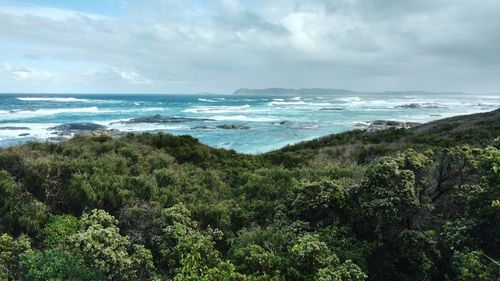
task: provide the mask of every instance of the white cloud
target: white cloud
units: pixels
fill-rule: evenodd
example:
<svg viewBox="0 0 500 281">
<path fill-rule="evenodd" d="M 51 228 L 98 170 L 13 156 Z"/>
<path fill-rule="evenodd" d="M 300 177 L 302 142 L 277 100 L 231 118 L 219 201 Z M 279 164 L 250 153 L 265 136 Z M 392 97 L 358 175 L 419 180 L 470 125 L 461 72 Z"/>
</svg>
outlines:
<svg viewBox="0 0 500 281">
<path fill-rule="evenodd" d="M 72 19 L 86 18 L 94 20 L 110 20 L 112 17 L 96 14 L 90 13 L 58 8 L 46 7 L 30 5 L 23 5 L 21 6 L 8 6 L 0 7 L 0 12 L 11 15 L 20 16 L 29 16 L 45 18 L 57 21 Z"/>
<path fill-rule="evenodd" d="M 150 84 L 152 81 L 146 78 L 142 75 L 132 69 L 121 68 L 113 67 L 108 67 L 103 69 L 93 70 L 89 70 L 77 72 L 73 74 L 79 82 L 101 83 L 108 84 L 120 83 L 131 84 Z"/>
<path fill-rule="evenodd" d="M 134 71 L 130 70 L 122 69 L 112 68 L 110 73 L 118 75 L 122 80 L 133 84 L 148 84 L 152 81 L 144 77 L 140 74 Z"/>
<path fill-rule="evenodd" d="M 22 82 L 27 81 L 49 81 L 54 78 L 52 74 L 48 71 L 38 70 L 25 66 L 21 65 L 13 65 L 9 63 L 2 63 L 0 66 L 0 70 L 8 79 Z"/>
<path fill-rule="evenodd" d="M 235 13 L 241 10 L 241 8 L 240 4 L 238 0 L 220 0 L 220 1 L 222 5 L 226 10 L 230 12 Z"/>
</svg>

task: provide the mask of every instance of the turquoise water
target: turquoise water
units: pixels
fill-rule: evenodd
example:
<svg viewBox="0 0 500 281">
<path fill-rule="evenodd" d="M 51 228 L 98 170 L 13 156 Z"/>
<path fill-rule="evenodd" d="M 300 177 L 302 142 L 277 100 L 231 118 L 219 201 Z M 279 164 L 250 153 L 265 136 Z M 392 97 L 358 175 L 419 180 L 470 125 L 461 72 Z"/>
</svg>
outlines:
<svg viewBox="0 0 500 281">
<path fill-rule="evenodd" d="M 28 127 L 22 130 L 0 129 L 0 146 L 10 146 L 29 141 L 45 140 L 55 135 L 48 128 L 62 123 L 89 122 L 104 125 L 111 129 L 123 131 L 164 132 L 177 135 L 192 135 L 204 143 L 215 147 L 231 149 L 246 153 L 258 153 L 268 151 L 301 141 L 357 128 L 373 120 L 382 119 L 417 122 L 424 122 L 456 115 L 488 111 L 500 107 L 500 95 L 432 94 L 406 92 L 401 93 L 359 94 L 347 95 L 265 96 L 207 95 L 44 95 L 25 94 L 21 95 L 0 94 L 0 127 Z M 208 118 L 215 121 L 197 121 L 182 123 L 156 124 L 133 124 L 113 123 L 143 116 L 157 115 L 173 117 Z M 224 124 L 244 125 L 251 128 L 247 130 L 219 129 L 215 127 Z M 400 108 L 399 106 L 413 103 L 421 104 L 422 108 Z M 212 129 L 192 129 L 197 126 L 206 126 Z M 281 121 L 291 121 L 281 125 Z"/>
</svg>

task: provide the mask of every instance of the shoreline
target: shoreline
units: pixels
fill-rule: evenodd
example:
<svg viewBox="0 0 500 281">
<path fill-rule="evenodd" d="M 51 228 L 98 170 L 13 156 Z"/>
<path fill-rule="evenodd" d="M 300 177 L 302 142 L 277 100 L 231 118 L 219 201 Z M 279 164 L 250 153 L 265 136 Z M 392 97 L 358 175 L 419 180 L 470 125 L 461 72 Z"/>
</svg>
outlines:
<svg viewBox="0 0 500 281">
<path fill-rule="evenodd" d="M 473 113 L 469 114 L 459 115 L 437 119 L 427 122 L 420 123 L 380 119 L 367 122 L 358 128 L 353 129 L 331 134 L 306 139 L 284 145 L 278 148 L 267 151 L 254 153 L 246 153 L 237 151 L 232 149 L 217 147 L 201 142 L 200 139 L 188 134 L 178 135 L 167 132 L 129 131 L 121 131 L 117 129 L 108 129 L 99 124 L 91 123 L 66 123 L 53 127 L 47 129 L 52 130 L 58 127 L 62 128 L 69 127 L 64 130 L 56 130 L 52 133 L 55 137 L 43 138 L 34 138 L 23 141 L 17 141 L 12 137 L 13 145 L 1 145 L 0 149 L 7 149 L 13 147 L 21 146 L 28 143 L 41 143 L 48 142 L 57 143 L 69 141 L 76 137 L 109 137 L 113 139 L 121 139 L 130 134 L 136 135 L 147 134 L 164 134 L 176 136 L 182 136 L 186 135 L 195 139 L 199 142 L 213 149 L 222 149 L 235 151 L 239 154 L 250 155 L 261 155 L 270 153 L 300 144 L 329 137 L 330 136 L 357 131 L 365 131 L 369 133 L 380 131 L 395 129 L 402 129 L 407 130 L 412 128 L 416 128 L 430 124 L 434 122 L 440 122 L 447 119 L 473 115 L 481 113 Z M 197 130 L 211 130 L 215 129 L 222 130 L 245 130 L 251 128 L 241 125 L 226 125 L 228 124 L 211 127 L 205 126 L 194 126 L 190 129 Z M 27 129 L 26 127 L 4 127 L 4 129 L 11 130 Z M 72 129 L 72 126 L 76 127 L 83 126 L 82 129 Z M 491 113 L 500 109 L 496 109 L 491 111 L 483 112 L 482 113 Z M 285 120 L 278 123 L 284 124 Z M 85 129 L 87 125 L 91 129 Z M 132 120 L 123 122 L 130 122 L 135 119 Z"/>
</svg>

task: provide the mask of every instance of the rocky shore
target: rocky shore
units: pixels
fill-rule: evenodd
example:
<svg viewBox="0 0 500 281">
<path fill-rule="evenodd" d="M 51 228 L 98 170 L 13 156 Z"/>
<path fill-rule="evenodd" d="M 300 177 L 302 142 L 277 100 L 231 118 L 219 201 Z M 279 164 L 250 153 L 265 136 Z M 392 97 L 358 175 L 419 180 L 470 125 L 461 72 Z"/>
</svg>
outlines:
<svg viewBox="0 0 500 281">
<path fill-rule="evenodd" d="M 367 131 L 372 132 L 370 131 L 375 131 L 391 129 L 406 129 L 420 125 L 422 123 L 412 122 L 407 122 L 388 120 L 375 120 L 370 123 L 367 128 Z"/>
<path fill-rule="evenodd" d="M 106 136 L 114 138 L 118 138 L 130 133 L 115 129 L 111 129 L 104 125 L 92 123 L 67 123 L 48 128 L 54 136 L 48 139 L 52 141 L 63 141 L 75 136 L 86 136 L 91 137 L 102 136 Z M 197 118 L 169 117 L 158 115 L 134 118 L 129 120 L 110 123 L 109 125 L 118 124 L 158 123 L 156 124 L 167 123 L 201 122 L 202 121 L 216 121 L 212 119 Z M 389 120 L 377 120 L 368 122 L 359 122 L 353 125 L 357 127 L 365 128 L 368 132 L 391 129 L 406 129 L 420 125 L 420 123 Z M 248 130 L 252 128 L 242 124 L 222 124 L 213 126 L 200 125 L 191 127 L 192 130 L 215 130 L 219 129 L 226 130 Z M 0 130 L 29 130 L 29 127 L 0 127 Z M 295 124 L 293 121 L 285 120 L 284 121 L 271 123 L 276 124 L 289 126 Z M 28 136 L 28 133 L 24 133 L 23 136 Z"/>
<path fill-rule="evenodd" d="M 432 103 L 409 103 L 411 104 L 407 104 L 396 106 L 395 107 L 395 108 L 414 109 L 430 109 L 443 108 L 440 105 Z"/>
</svg>

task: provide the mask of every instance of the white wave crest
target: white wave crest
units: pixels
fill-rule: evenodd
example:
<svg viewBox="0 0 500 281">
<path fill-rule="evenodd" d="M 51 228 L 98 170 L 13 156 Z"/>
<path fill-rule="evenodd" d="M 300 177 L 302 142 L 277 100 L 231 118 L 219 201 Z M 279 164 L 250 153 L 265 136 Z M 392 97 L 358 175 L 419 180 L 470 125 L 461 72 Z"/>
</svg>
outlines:
<svg viewBox="0 0 500 281">
<path fill-rule="evenodd" d="M 198 98 L 198 101 L 213 103 L 216 103 L 220 101 L 224 101 L 226 99 L 224 98 L 218 98 L 210 99 L 202 98 Z"/>
<path fill-rule="evenodd" d="M 52 98 L 34 97 L 18 97 L 17 100 L 24 101 L 44 101 L 63 102 L 92 102 L 92 100 L 87 99 L 71 98 Z"/>
<path fill-rule="evenodd" d="M 273 101 L 268 103 L 268 106 L 283 105 L 290 105 L 294 106 L 298 105 L 311 106 L 328 106 L 332 104 L 328 103 L 315 103 L 307 102 L 300 100 L 302 101 Z"/>
<path fill-rule="evenodd" d="M 39 109 L 33 110 L 27 109 L 23 109 L 7 111 L 7 113 L 9 113 L 12 115 L 50 115 L 64 113 L 90 113 L 97 112 L 100 110 L 95 106 L 91 107 L 77 108 L 70 108 L 48 109 Z"/>
<path fill-rule="evenodd" d="M 345 102 L 352 102 L 361 101 L 361 98 L 359 97 L 344 97 L 340 98 L 337 98 L 337 100 Z"/>
<path fill-rule="evenodd" d="M 269 122 L 276 121 L 275 119 L 264 117 L 250 117 L 243 115 L 216 115 L 218 116 L 213 116 L 209 118 L 218 121 L 236 121 L 255 122 Z"/>
<path fill-rule="evenodd" d="M 268 103 L 268 106 L 281 105 L 300 105 L 307 104 L 303 101 L 295 101 L 291 102 L 281 101 L 273 101 Z"/>
<path fill-rule="evenodd" d="M 251 112 L 255 111 L 250 109 L 250 105 L 243 105 L 241 106 L 196 106 L 183 110 L 183 112 L 188 113 L 230 113 L 247 112 Z"/>
<path fill-rule="evenodd" d="M 214 103 L 218 101 L 202 98 L 198 98 L 198 101 L 207 102 L 209 102 Z"/>
</svg>

